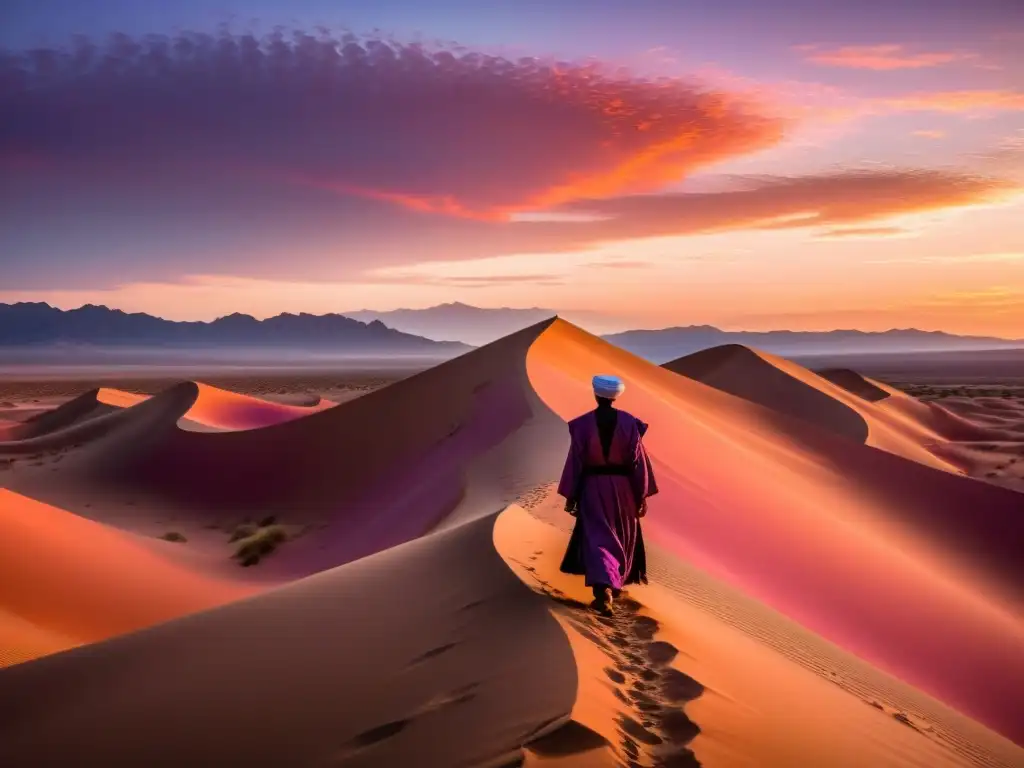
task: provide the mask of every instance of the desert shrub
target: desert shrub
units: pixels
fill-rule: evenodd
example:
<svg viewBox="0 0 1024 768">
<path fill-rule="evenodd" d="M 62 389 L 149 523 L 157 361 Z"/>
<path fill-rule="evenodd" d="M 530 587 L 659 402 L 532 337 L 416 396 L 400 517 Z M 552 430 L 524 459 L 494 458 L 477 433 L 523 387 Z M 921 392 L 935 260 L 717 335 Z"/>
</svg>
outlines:
<svg viewBox="0 0 1024 768">
<path fill-rule="evenodd" d="M 235 528 L 231 533 L 229 540 L 232 543 L 253 536 L 259 528 L 251 523 L 242 523 Z"/>
<path fill-rule="evenodd" d="M 285 529 L 279 525 L 271 525 L 265 527 L 261 527 L 249 536 L 239 541 L 234 556 L 239 561 L 241 565 L 247 567 L 255 564 L 271 553 L 288 538 Z"/>
<path fill-rule="evenodd" d="M 177 542 L 181 543 L 187 541 L 187 539 L 184 535 L 179 532 L 175 531 L 170 531 L 165 533 L 160 536 L 161 539 L 172 542 Z"/>
</svg>

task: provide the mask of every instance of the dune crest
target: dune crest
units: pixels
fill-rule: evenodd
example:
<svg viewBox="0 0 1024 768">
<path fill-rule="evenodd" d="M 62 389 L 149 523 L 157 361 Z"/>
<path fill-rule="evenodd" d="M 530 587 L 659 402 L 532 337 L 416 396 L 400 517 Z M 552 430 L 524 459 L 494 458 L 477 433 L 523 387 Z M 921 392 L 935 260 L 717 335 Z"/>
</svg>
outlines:
<svg viewBox="0 0 1024 768">
<path fill-rule="evenodd" d="M 941 406 L 921 402 L 899 391 L 850 371 L 843 370 L 815 373 L 783 358 L 746 347 L 731 345 L 705 350 L 664 364 L 664 368 L 734 395 L 800 419 L 832 432 L 938 469 L 957 473 L 961 468 L 932 447 L 948 440 L 982 439 L 986 434 L 982 428 L 943 410 Z"/>
</svg>

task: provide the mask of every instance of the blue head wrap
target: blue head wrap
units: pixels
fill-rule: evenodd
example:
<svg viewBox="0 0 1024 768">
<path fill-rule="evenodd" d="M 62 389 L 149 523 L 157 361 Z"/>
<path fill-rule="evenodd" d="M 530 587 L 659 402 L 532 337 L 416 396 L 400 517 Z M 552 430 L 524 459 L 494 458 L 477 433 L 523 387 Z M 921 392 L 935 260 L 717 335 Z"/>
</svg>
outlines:
<svg viewBox="0 0 1024 768">
<path fill-rule="evenodd" d="M 593 388 L 595 396 L 612 400 L 616 399 L 624 392 L 625 386 L 621 379 L 615 376 L 605 375 L 598 375 L 593 377 Z"/>
</svg>

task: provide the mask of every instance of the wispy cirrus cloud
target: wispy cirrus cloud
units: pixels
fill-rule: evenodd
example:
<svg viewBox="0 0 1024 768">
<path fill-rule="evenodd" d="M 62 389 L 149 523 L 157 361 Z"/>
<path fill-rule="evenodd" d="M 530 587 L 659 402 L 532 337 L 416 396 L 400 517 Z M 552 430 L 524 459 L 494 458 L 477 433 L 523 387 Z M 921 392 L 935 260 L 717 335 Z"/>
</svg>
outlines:
<svg viewBox="0 0 1024 768">
<path fill-rule="evenodd" d="M 954 91 L 919 92 L 900 97 L 882 100 L 881 104 L 894 111 L 926 111 L 946 113 L 975 113 L 979 114 L 1005 112 L 1024 111 L 1024 92 L 1009 90 L 960 90 Z"/>
<path fill-rule="evenodd" d="M 929 306 L 942 308 L 949 307 L 969 307 L 974 310 L 998 313 L 1005 313 L 1018 312 L 1024 310 L 1024 288 L 1001 285 L 996 285 L 984 289 L 960 291 L 954 291 L 933 295 L 925 304 Z"/>
<path fill-rule="evenodd" d="M 816 239 L 825 240 L 834 240 L 853 239 L 857 240 L 868 239 L 889 239 L 915 237 L 919 233 L 902 227 L 888 226 L 878 227 L 850 227 L 827 230 L 816 235 Z"/>
<path fill-rule="evenodd" d="M 983 252 L 977 253 L 930 255 L 923 255 L 895 256 L 878 259 L 871 259 L 867 263 L 880 264 L 903 263 L 914 263 L 936 265 L 954 265 L 980 263 L 1019 263 L 1024 264 L 1024 252 Z"/>
<path fill-rule="evenodd" d="M 1014 183 L 988 177 L 950 171 L 879 169 L 799 177 L 761 177 L 748 180 L 747 187 L 722 193 L 641 195 L 600 201 L 576 201 L 565 208 L 599 214 L 607 217 L 588 226 L 591 235 L 605 240 L 640 236 L 705 233 L 735 229 L 768 229 L 839 228 L 929 211 L 995 204 L 1020 195 L 1023 190 Z"/>
<path fill-rule="evenodd" d="M 823 66 L 882 71 L 929 68 L 977 58 L 975 53 L 961 51 L 914 51 L 901 44 L 890 44 L 830 47 L 816 44 L 794 46 L 794 50 L 803 55 L 806 61 Z"/>
<path fill-rule="evenodd" d="M 654 263 L 650 261 L 622 259 L 617 260 L 597 261 L 589 262 L 583 266 L 590 268 L 612 269 L 619 270 L 634 270 L 647 269 L 653 267 Z"/>
<path fill-rule="evenodd" d="M 554 272 L 549 273 L 511 274 L 440 274 L 423 270 L 407 270 L 397 269 L 376 271 L 369 276 L 374 285 L 399 285 L 432 286 L 466 288 L 486 288 L 516 284 L 543 286 L 557 286 L 564 285 L 566 281 L 566 274 Z"/>
</svg>

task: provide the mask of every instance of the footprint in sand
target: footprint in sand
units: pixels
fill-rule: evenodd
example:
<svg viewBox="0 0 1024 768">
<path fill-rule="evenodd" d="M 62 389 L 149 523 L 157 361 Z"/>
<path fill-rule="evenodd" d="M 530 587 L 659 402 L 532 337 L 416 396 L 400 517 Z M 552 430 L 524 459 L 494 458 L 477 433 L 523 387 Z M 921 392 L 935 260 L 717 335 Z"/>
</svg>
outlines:
<svg viewBox="0 0 1024 768">
<path fill-rule="evenodd" d="M 654 639 L 661 626 L 653 617 L 640 615 L 642 604 L 628 597 L 617 601 L 615 616 L 598 618 L 583 604 L 570 598 L 546 582 L 538 580 L 544 592 L 553 600 L 569 609 L 569 620 L 580 634 L 595 643 L 613 662 L 603 672 L 613 686 L 613 693 L 625 708 L 618 721 L 621 751 L 624 764 L 630 768 L 649 766 L 656 768 L 698 768 L 701 764 L 688 745 L 701 731 L 683 710 L 682 705 L 701 696 L 706 690 L 702 684 L 671 665 L 680 651 L 669 642 Z"/>
<path fill-rule="evenodd" d="M 530 741 L 524 748 L 527 752 L 531 752 L 540 757 L 563 757 L 575 755 L 611 746 L 606 738 L 573 719 L 553 731 Z"/>
<path fill-rule="evenodd" d="M 450 706 L 457 706 L 469 703 L 476 697 L 477 683 L 471 683 L 440 695 L 428 701 L 407 717 L 399 720 L 390 721 L 376 726 L 359 733 L 333 755 L 333 764 L 343 763 L 347 759 L 359 753 L 372 748 L 397 736 L 416 720 L 421 717 Z"/>
<path fill-rule="evenodd" d="M 444 644 L 422 654 L 410 662 L 409 666 L 415 666 L 445 653 L 456 647 L 458 643 L 453 642 L 451 643 Z"/>
</svg>

